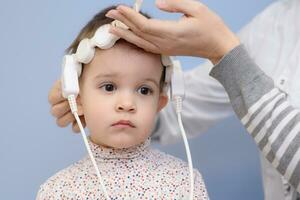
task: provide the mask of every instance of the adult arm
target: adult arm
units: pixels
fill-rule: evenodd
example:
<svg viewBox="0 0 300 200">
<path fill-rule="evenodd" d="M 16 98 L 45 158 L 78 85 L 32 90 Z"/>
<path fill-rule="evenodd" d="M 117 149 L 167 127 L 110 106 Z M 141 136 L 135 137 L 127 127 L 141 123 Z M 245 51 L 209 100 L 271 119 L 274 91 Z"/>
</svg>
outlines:
<svg viewBox="0 0 300 200">
<path fill-rule="evenodd" d="M 287 99 L 288 95 L 275 87 L 273 80 L 264 73 L 254 62 L 248 54 L 243 45 L 240 45 L 228 53 L 211 71 L 211 76 L 215 78 L 223 85 L 229 96 L 232 105 L 235 112 L 247 130 L 251 135 L 259 148 L 267 159 L 288 181 L 299 193 L 300 191 L 300 137 L 300 111 L 292 106 Z"/>
</svg>

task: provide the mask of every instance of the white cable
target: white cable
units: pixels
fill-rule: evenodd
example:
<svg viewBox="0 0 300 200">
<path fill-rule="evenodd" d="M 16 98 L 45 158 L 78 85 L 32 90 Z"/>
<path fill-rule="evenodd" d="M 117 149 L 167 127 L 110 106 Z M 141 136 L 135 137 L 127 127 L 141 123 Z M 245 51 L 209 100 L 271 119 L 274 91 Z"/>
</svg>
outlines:
<svg viewBox="0 0 300 200">
<path fill-rule="evenodd" d="M 80 130 L 87 150 L 93 165 L 96 171 L 97 176 L 100 182 L 101 188 L 103 192 L 106 199 L 106 200 L 110 200 L 110 198 L 105 187 L 104 183 L 94 157 L 92 153 L 91 149 L 88 143 L 87 137 L 81 122 L 77 112 L 78 111 L 77 108 L 76 99 L 74 95 L 69 95 L 68 97 L 68 101 L 73 115 L 74 115 L 78 125 L 79 125 Z"/>
<path fill-rule="evenodd" d="M 142 4 L 143 2 L 143 0 L 135 0 L 135 2 L 134 7 L 133 7 L 136 12 L 139 12 Z"/>
<path fill-rule="evenodd" d="M 191 154 L 189 147 L 188 141 L 186 135 L 182 122 L 181 116 L 182 106 L 182 100 L 180 96 L 175 96 L 176 111 L 178 120 L 178 123 L 180 128 L 184 143 L 186 151 L 187 158 L 188 160 L 189 169 L 190 185 L 190 191 L 189 200 L 193 200 L 194 192 L 194 183 L 193 166 Z"/>
</svg>

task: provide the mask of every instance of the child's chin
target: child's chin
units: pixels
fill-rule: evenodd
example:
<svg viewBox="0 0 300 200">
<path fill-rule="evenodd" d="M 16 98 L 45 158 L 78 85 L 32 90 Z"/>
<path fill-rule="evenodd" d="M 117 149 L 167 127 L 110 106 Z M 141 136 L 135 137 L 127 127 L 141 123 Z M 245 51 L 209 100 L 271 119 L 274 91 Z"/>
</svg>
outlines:
<svg viewBox="0 0 300 200">
<path fill-rule="evenodd" d="M 112 147 L 118 149 L 129 148 L 134 146 L 138 144 L 134 143 L 135 142 L 129 142 L 124 141 L 120 142 L 114 142 L 114 144 L 112 144 Z"/>
<path fill-rule="evenodd" d="M 131 139 L 125 138 L 127 139 L 123 139 L 121 140 L 119 139 L 112 141 L 111 147 L 112 146 L 113 148 L 120 149 L 133 147 L 142 143 L 143 142 L 141 142 L 134 140 L 134 141 Z"/>
</svg>

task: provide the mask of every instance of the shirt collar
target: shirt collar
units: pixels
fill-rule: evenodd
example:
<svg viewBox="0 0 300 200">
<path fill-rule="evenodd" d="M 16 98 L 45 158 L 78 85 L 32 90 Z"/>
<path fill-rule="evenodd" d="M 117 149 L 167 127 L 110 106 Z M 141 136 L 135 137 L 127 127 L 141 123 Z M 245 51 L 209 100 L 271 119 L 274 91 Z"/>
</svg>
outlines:
<svg viewBox="0 0 300 200">
<path fill-rule="evenodd" d="M 149 148 L 151 140 L 149 137 L 146 141 L 138 145 L 132 147 L 126 148 L 117 149 L 115 148 L 110 148 L 104 147 L 94 143 L 90 140 L 89 139 L 89 144 L 96 160 L 102 160 L 121 159 L 127 159 L 134 158 L 142 154 Z"/>
</svg>

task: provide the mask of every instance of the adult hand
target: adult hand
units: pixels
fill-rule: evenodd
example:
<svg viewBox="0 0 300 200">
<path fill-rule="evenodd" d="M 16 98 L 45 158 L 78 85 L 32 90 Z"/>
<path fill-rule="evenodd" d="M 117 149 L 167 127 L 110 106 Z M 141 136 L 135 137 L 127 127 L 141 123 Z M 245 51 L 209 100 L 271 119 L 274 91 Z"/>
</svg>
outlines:
<svg viewBox="0 0 300 200">
<path fill-rule="evenodd" d="M 80 130 L 75 118 L 71 112 L 70 107 L 67 100 L 63 98 L 61 88 L 61 84 L 60 80 L 57 80 L 50 91 L 48 97 L 49 102 L 51 106 L 51 112 L 53 116 L 57 118 L 56 121 L 57 125 L 61 127 L 65 127 L 72 123 L 72 128 L 74 132 L 80 132 Z M 80 116 L 80 118 L 83 126 L 84 128 L 86 124 L 85 121 L 84 116 Z"/>
<path fill-rule="evenodd" d="M 118 6 L 116 10 L 111 10 L 105 15 L 108 17 L 119 20 L 127 25 L 131 29 L 129 30 L 115 27 L 111 27 L 110 32 L 150 52 L 168 55 L 178 55 L 197 56 L 209 59 L 215 64 L 228 52 L 239 44 L 239 40 L 224 23 L 220 17 L 210 10 L 203 4 L 194 0 L 157 0 L 156 4 L 158 8 L 164 11 L 181 13 L 184 15 L 177 21 L 170 21 L 153 19 L 149 19 L 136 12 L 131 8 L 124 6 Z"/>
</svg>

